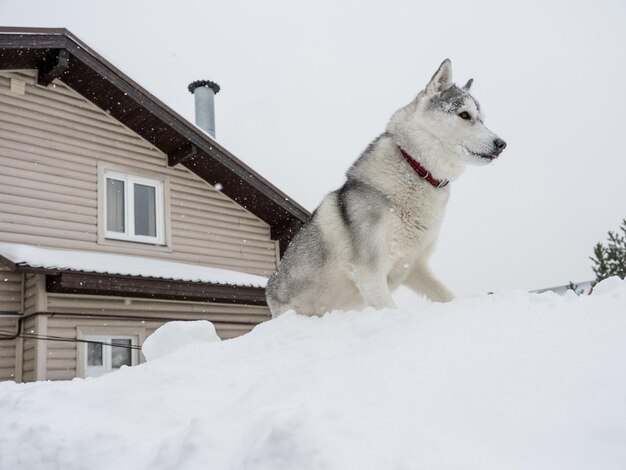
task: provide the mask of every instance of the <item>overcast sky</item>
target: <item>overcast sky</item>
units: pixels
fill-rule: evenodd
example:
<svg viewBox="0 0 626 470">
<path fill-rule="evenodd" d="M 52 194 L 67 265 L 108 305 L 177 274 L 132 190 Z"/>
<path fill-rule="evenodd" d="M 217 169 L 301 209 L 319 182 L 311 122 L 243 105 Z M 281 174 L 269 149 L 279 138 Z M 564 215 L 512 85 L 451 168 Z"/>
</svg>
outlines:
<svg viewBox="0 0 626 470">
<path fill-rule="evenodd" d="M 459 295 L 518 288 L 533 289 L 591 279 L 591 248 L 626 217 L 626 153 L 622 147 L 626 130 L 626 1 L 567 2 L 526 0 L 519 2 L 482 1 L 278 1 L 66 1 L 0 0 L 0 23 L 7 26 L 66 27 L 183 116 L 193 121 L 193 99 L 185 87 L 195 79 L 211 79 L 223 87 L 216 99 L 217 139 L 236 155 L 311 211 L 325 194 L 341 185 L 347 168 L 373 138 L 383 131 L 391 114 L 418 94 L 444 57 L 452 59 L 454 79 L 461 84 L 474 77 L 473 93 L 485 110 L 485 123 L 509 143 L 502 157 L 490 166 L 470 169 L 454 185 L 437 251 L 432 260 L 433 270 Z"/>
</svg>

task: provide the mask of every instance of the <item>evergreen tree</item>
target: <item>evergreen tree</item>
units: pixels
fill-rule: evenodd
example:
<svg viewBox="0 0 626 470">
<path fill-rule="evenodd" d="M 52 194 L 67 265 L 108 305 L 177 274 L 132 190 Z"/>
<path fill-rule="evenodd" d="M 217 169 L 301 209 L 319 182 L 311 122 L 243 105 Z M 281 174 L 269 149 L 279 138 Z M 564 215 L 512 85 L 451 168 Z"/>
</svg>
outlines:
<svg viewBox="0 0 626 470">
<path fill-rule="evenodd" d="M 596 276 L 595 283 L 612 276 L 618 276 L 623 279 L 626 277 L 626 218 L 622 223 L 618 232 L 608 232 L 608 239 L 606 246 L 601 243 L 596 244 L 594 248 L 594 256 L 590 258 L 594 264 L 592 268 Z"/>
<path fill-rule="evenodd" d="M 582 295 L 584 293 L 584 289 L 579 289 L 579 286 L 571 281 L 570 281 L 566 288 L 569 290 L 571 290 L 578 295 Z"/>
</svg>

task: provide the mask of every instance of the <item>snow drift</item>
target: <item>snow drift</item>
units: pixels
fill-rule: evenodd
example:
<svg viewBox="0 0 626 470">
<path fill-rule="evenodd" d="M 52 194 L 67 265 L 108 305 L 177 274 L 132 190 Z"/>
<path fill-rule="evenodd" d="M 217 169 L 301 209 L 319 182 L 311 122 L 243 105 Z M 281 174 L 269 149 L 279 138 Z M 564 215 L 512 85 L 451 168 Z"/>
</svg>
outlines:
<svg viewBox="0 0 626 470">
<path fill-rule="evenodd" d="M 203 469 L 504 469 L 623 469 L 626 461 L 626 282 L 611 279 L 600 285 L 592 296 L 510 293 L 458 300 L 448 304 L 432 304 L 416 309 L 332 313 L 318 319 L 289 314 L 256 327 L 251 333 L 233 340 L 216 342 L 205 326 L 190 344 L 179 347 L 186 328 L 173 330 L 152 342 L 152 361 L 95 379 L 28 384 L 0 383 L 0 469 L 64 468 Z"/>
</svg>

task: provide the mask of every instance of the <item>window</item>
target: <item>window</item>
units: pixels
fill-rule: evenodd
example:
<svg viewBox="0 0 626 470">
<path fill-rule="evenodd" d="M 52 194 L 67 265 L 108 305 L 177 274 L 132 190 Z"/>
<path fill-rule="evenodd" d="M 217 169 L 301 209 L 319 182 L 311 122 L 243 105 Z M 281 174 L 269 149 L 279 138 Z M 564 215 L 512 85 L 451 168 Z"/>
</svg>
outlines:
<svg viewBox="0 0 626 470">
<path fill-rule="evenodd" d="M 85 352 L 84 356 L 85 358 L 84 377 L 96 377 L 120 368 L 124 365 L 129 366 L 138 364 L 138 349 L 133 349 L 137 344 L 137 338 L 134 336 L 114 335 L 116 336 L 85 336 L 84 339 L 91 342 L 84 344 Z"/>
<path fill-rule="evenodd" d="M 106 171 L 104 175 L 105 234 L 106 238 L 154 244 L 164 244 L 164 219 L 163 182 L 118 172 Z"/>
</svg>

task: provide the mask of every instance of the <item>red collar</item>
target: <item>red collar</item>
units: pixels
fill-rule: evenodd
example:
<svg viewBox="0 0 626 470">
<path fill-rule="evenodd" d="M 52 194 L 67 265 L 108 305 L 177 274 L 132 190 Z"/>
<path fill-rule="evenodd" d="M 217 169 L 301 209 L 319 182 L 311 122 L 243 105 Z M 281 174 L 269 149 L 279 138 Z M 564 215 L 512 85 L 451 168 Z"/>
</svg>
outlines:
<svg viewBox="0 0 626 470">
<path fill-rule="evenodd" d="M 447 180 L 440 180 L 436 179 L 424 168 L 414 159 L 406 152 L 402 148 L 398 147 L 401 153 L 404 158 L 418 175 L 429 183 L 434 187 L 439 188 L 443 188 L 448 185 L 449 181 Z"/>
</svg>

